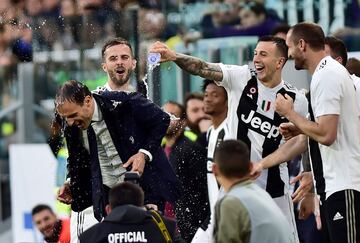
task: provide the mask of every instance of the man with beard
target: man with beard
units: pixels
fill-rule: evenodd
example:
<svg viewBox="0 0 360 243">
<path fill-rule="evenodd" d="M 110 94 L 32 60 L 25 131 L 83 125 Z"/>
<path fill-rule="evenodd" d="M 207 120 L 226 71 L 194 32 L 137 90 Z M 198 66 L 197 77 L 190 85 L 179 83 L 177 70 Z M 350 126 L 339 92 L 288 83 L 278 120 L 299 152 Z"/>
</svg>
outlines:
<svg viewBox="0 0 360 243">
<path fill-rule="evenodd" d="M 177 200 L 174 206 L 175 210 L 175 215 L 178 222 L 178 226 L 182 237 L 186 242 L 190 242 L 201 223 L 205 220 L 209 213 L 209 208 L 206 190 L 206 153 L 204 149 L 196 143 L 187 138 L 184 134 L 184 129 L 186 125 L 186 114 L 183 106 L 173 101 L 168 101 L 163 107 L 164 111 L 179 118 L 178 120 L 172 120 L 165 136 L 163 144 L 164 150 L 171 164 L 175 170 L 175 172 L 182 185 L 183 193 L 179 200 Z"/>
<path fill-rule="evenodd" d="M 320 211 L 323 229 L 327 238 L 324 242 L 360 242 L 360 216 L 360 124 L 356 93 L 352 79 L 344 66 L 326 54 L 324 33 L 320 26 L 312 23 L 300 23 L 293 26 L 287 34 L 286 43 L 289 48 L 289 57 L 294 58 L 296 70 L 307 69 L 312 76 L 310 87 L 310 113 L 311 121 L 294 111 L 292 98 L 278 94 L 275 105 L 277 112 L 292 122 L 282 125 L 282 133 L 287 134 L 296 134 L 301 133 L 307 135 L 312 142 L 309 147 L 311 156 L 314 152 L 320 153 L 320 159 L 313 162 L 316 191 L 321 201 Z"/>
<path fill-rule="evenodd" d="M 32 209 L 32 216 L 33 222 L 39 231 L 43 234 L 45 242 L 70 243 L 70 219 L 58 219 L 52 210 L 48 205 L 39 204 Z"/>
<path fill-rule="evenodd" d="M 227 123 L 229 127 L 229 138 L 242 140 L 247 144 L 250 150 L 251 161 L 258 161 L 265 157 L 277 149 L 282 141 L 282 137 L 279 131 L 279 125 L 287 120 L 275 112 L 273 106 L 277 93 L 288 94 L 294 98 L 296 110 L 305 116 L 307 113 L 307 102 L 306 97 L 290 85 L 284 82 L 281 77 L 281 72 L 283 67 L 287 60 L 287 47 L 284 40 L 280 38 L 271 36 L 264 36 L 259 39 L 254 52 L 253 62 L 256 70 L 249 69 L 248 65 L 239 66 L 237 65 L 225 65 L 221 63 L 210 63 L 194 57 L 174 52 L 168 48 L 165 44 L 157 42 L 150 48 L 150 52 L 161 53 L 161 61 L 173 61 L 181 68 L 192 74 L 216 81 L 217 84 L 224 87 L 227 92 L 228 98 L 228 106 Z M 270 194 L 285 215 L 293 231 L 294 242 L 298 242 L 297 232 L 291 198 L 289 194 L 289 179 L 287 163 L 284 163 L 270 168 L 262 172 L 256 183 Z"/>
<path fill-rule="evenodd" d="M 105 89 L 109 91 L 130 91 L 130 79 L 132 74 L 136 67 L 137 62 L 133 55 L 132 47 L 129 42 L 125 39 L 121 38 L 114 38 L 106 42 L 102 48 L 101 55 L 102 53 L 102 68 L 106 73 L 108 77 L 107 83 L 99 89 Z"/>
<path fill-rule="evenodd" d="M 205 137 L 205 133 L 207 129 L 201 129 L 200 124 L 200 123 L 203 119 L 207 119 L 206 114 L 205 116 L 204 110 L 203 95 L 200 93 L 194 92 L 196 93 L 191 93 L 186 96 L 185 101 L 185 108 L 187 120 L 187 126 L 185 129 L 185 136 L 189 138 L 192 141 L 197 142 L 203 146 L 205 147 L 206 145 Z"/>
</svg>

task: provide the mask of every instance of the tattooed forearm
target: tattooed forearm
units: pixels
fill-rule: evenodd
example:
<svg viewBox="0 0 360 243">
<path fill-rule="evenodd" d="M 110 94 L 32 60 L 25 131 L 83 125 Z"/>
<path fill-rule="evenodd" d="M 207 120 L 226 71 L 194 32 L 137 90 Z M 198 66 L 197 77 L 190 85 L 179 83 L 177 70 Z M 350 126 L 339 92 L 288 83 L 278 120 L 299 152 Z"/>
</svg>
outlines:
<svg viewBox="0 0 360 243">
<path fill-rule="evenodd" d="M 205 61 L 198 58 L 182 54 L 176 54 L 176 60 L 175 62 L 179 67 L 193 75 L 197 75 L 207 79 L 209 79 L 217 81 L 221 81 L 223 77 L 222 71 L 219 65 L 217 64 L 205 62 Z"/>
</svg>

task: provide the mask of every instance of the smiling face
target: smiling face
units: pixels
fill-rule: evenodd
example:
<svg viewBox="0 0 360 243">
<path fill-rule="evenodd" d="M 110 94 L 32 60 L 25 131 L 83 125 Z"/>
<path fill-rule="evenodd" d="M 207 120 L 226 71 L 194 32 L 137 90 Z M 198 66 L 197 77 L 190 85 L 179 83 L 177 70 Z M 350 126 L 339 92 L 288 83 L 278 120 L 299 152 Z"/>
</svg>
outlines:
<svg viewBox="0 0 360 243">
<path fill-rule="evenodd" d="M 287 35 L 286 38 L 286 44 L 288 47 L 288 57 L 294 60 L 295 65 L 295 69 L 299 70 L 304 69 L 306 68 L 304 55 L 299 46 L 300 45 L 300 41 L 299 43 L 294 43 L 293 39 L 291 35 L 292 34 L 292 30 L 290 30 Z"/>
<path fill-rule="evenodd" d="M 273 82 L 275 74 L 280 76 L 283 65 L 285 61 L 285 58 L 281 56 L 279 52 L 275 43 L 270 41 L 268 42 L 262 41 L 258 43 L 254 52 L 253 62 L 257 73 L 257 77 L 261 82 L 265 83 L 269 83 Z"/>
<path fill-rule="evenodd" d="M 122 44 L 111 46 L 106 49 L 104 53 L 104 59 L 102 65 L 103 70 L 108 74 L 108 78 L 110 82 L 112 82 L 115 87 L 120 87 L 129 82 L 130 77 L 136 66 L 136 61 L 133 57 L 130 49 L 128 45 Z"/>
<path fill-rule="evenodd" d="M 212 83 L 207 85 L 204 94 L 204 112 L 209 115 L 214 116 L 220 114 L 226 110 L 227 106 L 227 96 L 226 91 L 223 87 L 219 86 L 214 83 Z"/>
<path fill-rule="evenodd" d="M 65 101 L 61 104 L 57 106 L 57 111 L 66 121 L 69 126 L 76 126 L 83 130 L 86 130 L 89 126 L 90 125 L 94 110 L 93 98 L 90 96 L 86 96 L 83 104 L 81 105 L 74 102 Z"/>
<path fill-rule="evenodd" d="M 50 237 L 52 236 L 54 231 L 55 225 L 57 221 L 56 215 L 49 210 L 47 209 L 45 209 L 33 215 L 33 221 L 36 226 L 41 233 L 46 237 Z"/>
</svg>

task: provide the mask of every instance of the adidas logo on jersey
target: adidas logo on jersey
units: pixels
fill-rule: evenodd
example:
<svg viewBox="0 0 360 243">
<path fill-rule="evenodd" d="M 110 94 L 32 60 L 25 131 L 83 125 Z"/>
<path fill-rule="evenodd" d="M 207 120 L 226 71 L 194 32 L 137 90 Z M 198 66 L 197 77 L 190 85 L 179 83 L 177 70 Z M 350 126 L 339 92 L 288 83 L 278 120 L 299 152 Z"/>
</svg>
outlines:
<svg viewBox="0 0 360 243">
<path fill-rule="evenodd" d="M 262 134 L 268 138 L 275 138 L 279 136 L 279 128 L 273 125 L 268 121 L 263 121 L 261 117 L 262 116 L 255 116 L 255 111 L 253 110 L 251 110 L 247 118 L 244 114 L 241 115 L 241 119 L 244 123 L 249 124 L 252 129 Z"/>
<path fill-rule="evenodd" d="M 333 220 L 334 221 L 338 220 L 343 219 L 343 216 L 338 212 L 334 215 Z"/>
</svg>

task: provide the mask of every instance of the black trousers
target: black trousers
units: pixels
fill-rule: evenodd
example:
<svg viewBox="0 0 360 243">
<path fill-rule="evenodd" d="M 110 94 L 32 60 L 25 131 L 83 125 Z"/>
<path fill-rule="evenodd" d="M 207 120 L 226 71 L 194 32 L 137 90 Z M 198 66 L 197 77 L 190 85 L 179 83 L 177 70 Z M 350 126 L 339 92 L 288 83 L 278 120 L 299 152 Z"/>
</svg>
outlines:
<svg viewBox="0 0 360 243">
<path fill-rule="evenodd" d="M 334 243 L 360 243 L 360 192 L 353 190 L 343 190 L 333 194 L 327 199 L 322 198 L 321 203 L 320 210 L 322 225 L 322 230 L 324 234 L 325 242 Z"/>
</svg>

